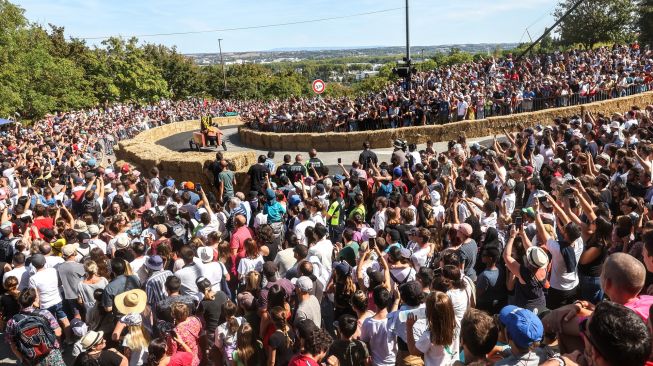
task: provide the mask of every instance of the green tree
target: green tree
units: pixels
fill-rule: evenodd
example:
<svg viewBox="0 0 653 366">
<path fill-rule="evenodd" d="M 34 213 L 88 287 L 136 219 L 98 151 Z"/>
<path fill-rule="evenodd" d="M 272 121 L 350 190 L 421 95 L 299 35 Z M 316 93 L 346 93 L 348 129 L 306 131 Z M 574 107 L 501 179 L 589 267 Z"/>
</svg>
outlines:
<svg viewBox="0 0 653 366">
<path fill-rule="evenodd" d="M 598 43 L 605 42 L 615 43 L 626 42 L 632 39 L 634 35 L 634 14 L 636 10 L 633 0 L 585 0 L 561 22 L 559 31 L 562 44 L 568 46 L 580 44 L 587 48 L 591 48 Z M 579 0 L 560 0 L 553 14 L 556 19 L 560 19 Z"/>
<path fill-rule="evenodd" d="M 145 44 L 143 48 L 145 56 L 151 63 L 161 70 L 162 76 L 168 84 L 171 93 L 171 97 L 175 99 L 181 99 L 196 95 L 204 94 L 204 90 L 205 84 L 198 66 L 193 63 L 191 59 L 182 55 L 177 52 L 176 48 L 169 48 L 163 45 Z"/>
<path fill-rule="evenodd" d="M 106 49 L 110 76 L 114 78 L 116 87 L 120 90 L 120 101 L 127 101 L 141 103 L 155 102 L 170 96 L 170 92 L 166 80 L 162 77 L 161 70 L 148 60 L 146 58 L 143 49 L 138 47 L 136 38 L 131 38 L 126 42 L 120 38 L 113 37 L 102 42 Z"/>
<path fill-rule="evenodd" d="M 638 21 L 639 38 L 640 42 L 644 44 L 653 45 L 653 0 L 640 0 L 638 11 L 639 16 Z"/>
</svg>

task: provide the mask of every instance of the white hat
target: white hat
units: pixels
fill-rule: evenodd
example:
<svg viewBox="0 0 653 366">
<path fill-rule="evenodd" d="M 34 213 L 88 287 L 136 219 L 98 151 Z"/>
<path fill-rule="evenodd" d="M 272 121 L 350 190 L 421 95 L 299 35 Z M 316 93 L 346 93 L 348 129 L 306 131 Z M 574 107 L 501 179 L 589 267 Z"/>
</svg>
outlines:
<svg viewBox="0 0 653 366">
<path fill-rule="evenodd" d="M 612 121 L 610 124 L 610 128 L 615 128 L 619 129 L 620 127 L 620 125 L 618 121 Z"/>
<path fill-rule="evenodd" d="M 197 250 L 198 257 L 200 258 L 203 263 L 209 263 L 213 261 L 214 251 L 212 247 L 199 247 Z"/>
<path fill-rule="evenodd" d="M 536 268 L 543 268 L 547 266 L 549 262 L 549 259 L 546 253 L 542 248 L 533 246 L 526 249 L 526 261 L 532 266 Z"/>
</svg>

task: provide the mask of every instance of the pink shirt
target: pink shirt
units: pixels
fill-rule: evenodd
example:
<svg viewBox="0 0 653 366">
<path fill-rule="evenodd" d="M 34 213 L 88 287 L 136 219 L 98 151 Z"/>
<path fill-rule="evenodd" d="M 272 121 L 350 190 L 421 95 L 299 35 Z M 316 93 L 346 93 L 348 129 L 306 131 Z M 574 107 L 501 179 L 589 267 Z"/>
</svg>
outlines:
<svg viewBox="0 0 653 366">
<path fill-rule="evenodd" d="M 247 226 L 243 226 L 234 231 L 231 238 L 230 243 L 230 249 L 234 249 L 238 248 L 238 256 L 244 256 L 245 249 L 244 248 L 244 242 L 245 240 L 253 237 L 253 233 L 251 229 Z"/>
<path fill-rule="evenodd" d="M 647 322 L 649 315 L 649 309 L 653 304 L 653 296 L 641 295 L 623 305 L 632 310 L 644 320 L 644 322 Z"/>
</svg>

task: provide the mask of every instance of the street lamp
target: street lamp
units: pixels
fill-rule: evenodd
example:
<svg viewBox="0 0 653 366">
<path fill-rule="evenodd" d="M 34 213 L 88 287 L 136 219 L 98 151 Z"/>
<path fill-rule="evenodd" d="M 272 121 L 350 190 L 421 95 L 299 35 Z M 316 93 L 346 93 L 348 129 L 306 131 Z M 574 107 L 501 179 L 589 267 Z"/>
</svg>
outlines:
<svg viewBox="0 0 653 366">
<path fill-rule="evenodd" d="M 221 46 L 221 41 L 224 39 L 220 38 L 218 40 L 219 44 L 220 62 L 221 60 L 223 78 L 224 86 L 223 91 L 223 95 L 226 95 L 227 93 L 227 85 L 225 69 L 224 61 Z"/>
</svg>

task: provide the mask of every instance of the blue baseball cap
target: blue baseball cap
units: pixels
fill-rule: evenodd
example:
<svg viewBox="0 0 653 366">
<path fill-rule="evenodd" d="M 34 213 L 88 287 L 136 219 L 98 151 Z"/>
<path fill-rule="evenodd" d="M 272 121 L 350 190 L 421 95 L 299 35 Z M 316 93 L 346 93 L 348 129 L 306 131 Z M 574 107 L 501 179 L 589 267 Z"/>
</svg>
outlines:
<svg viewBox="0 0 653 366">
<path fill-rule="evenodd" d="M 503 308 L 499 315 L 500 322 L 505 326 L 509 336 L 518 347 L 525 349 L 535 342 L 541 341 L 544 333 L 543 324 L 536 314 L 528 310 L 511 305 L 510 305 Z"/>
<path fill-rule="evenodd" d="M 288 202 L 289 206 L 298 206 L 301 201 L 301 199 L 299 195 L 293 195 L 289 198 Z"/>
<path fill-rule="evenodd" d="M 92 158 L 87 161 L 87 165 L 91 167 L 95 167 L 96 163 L 96 159 L 94 158 Z"/>
<path fill-rule="evenodd" d="M 393 170 L 393 175 L 397 176 L 401 176 L 403 175 L 403 171 L 401 167 L 395 167 Z"/>
<path fill-rule="evenodd" d="M 176 182 L 172 179 L 171 179 L 166 182 L 166 186 L 171 188 L 174 187 L 175 183 Z"/>
</svg>

